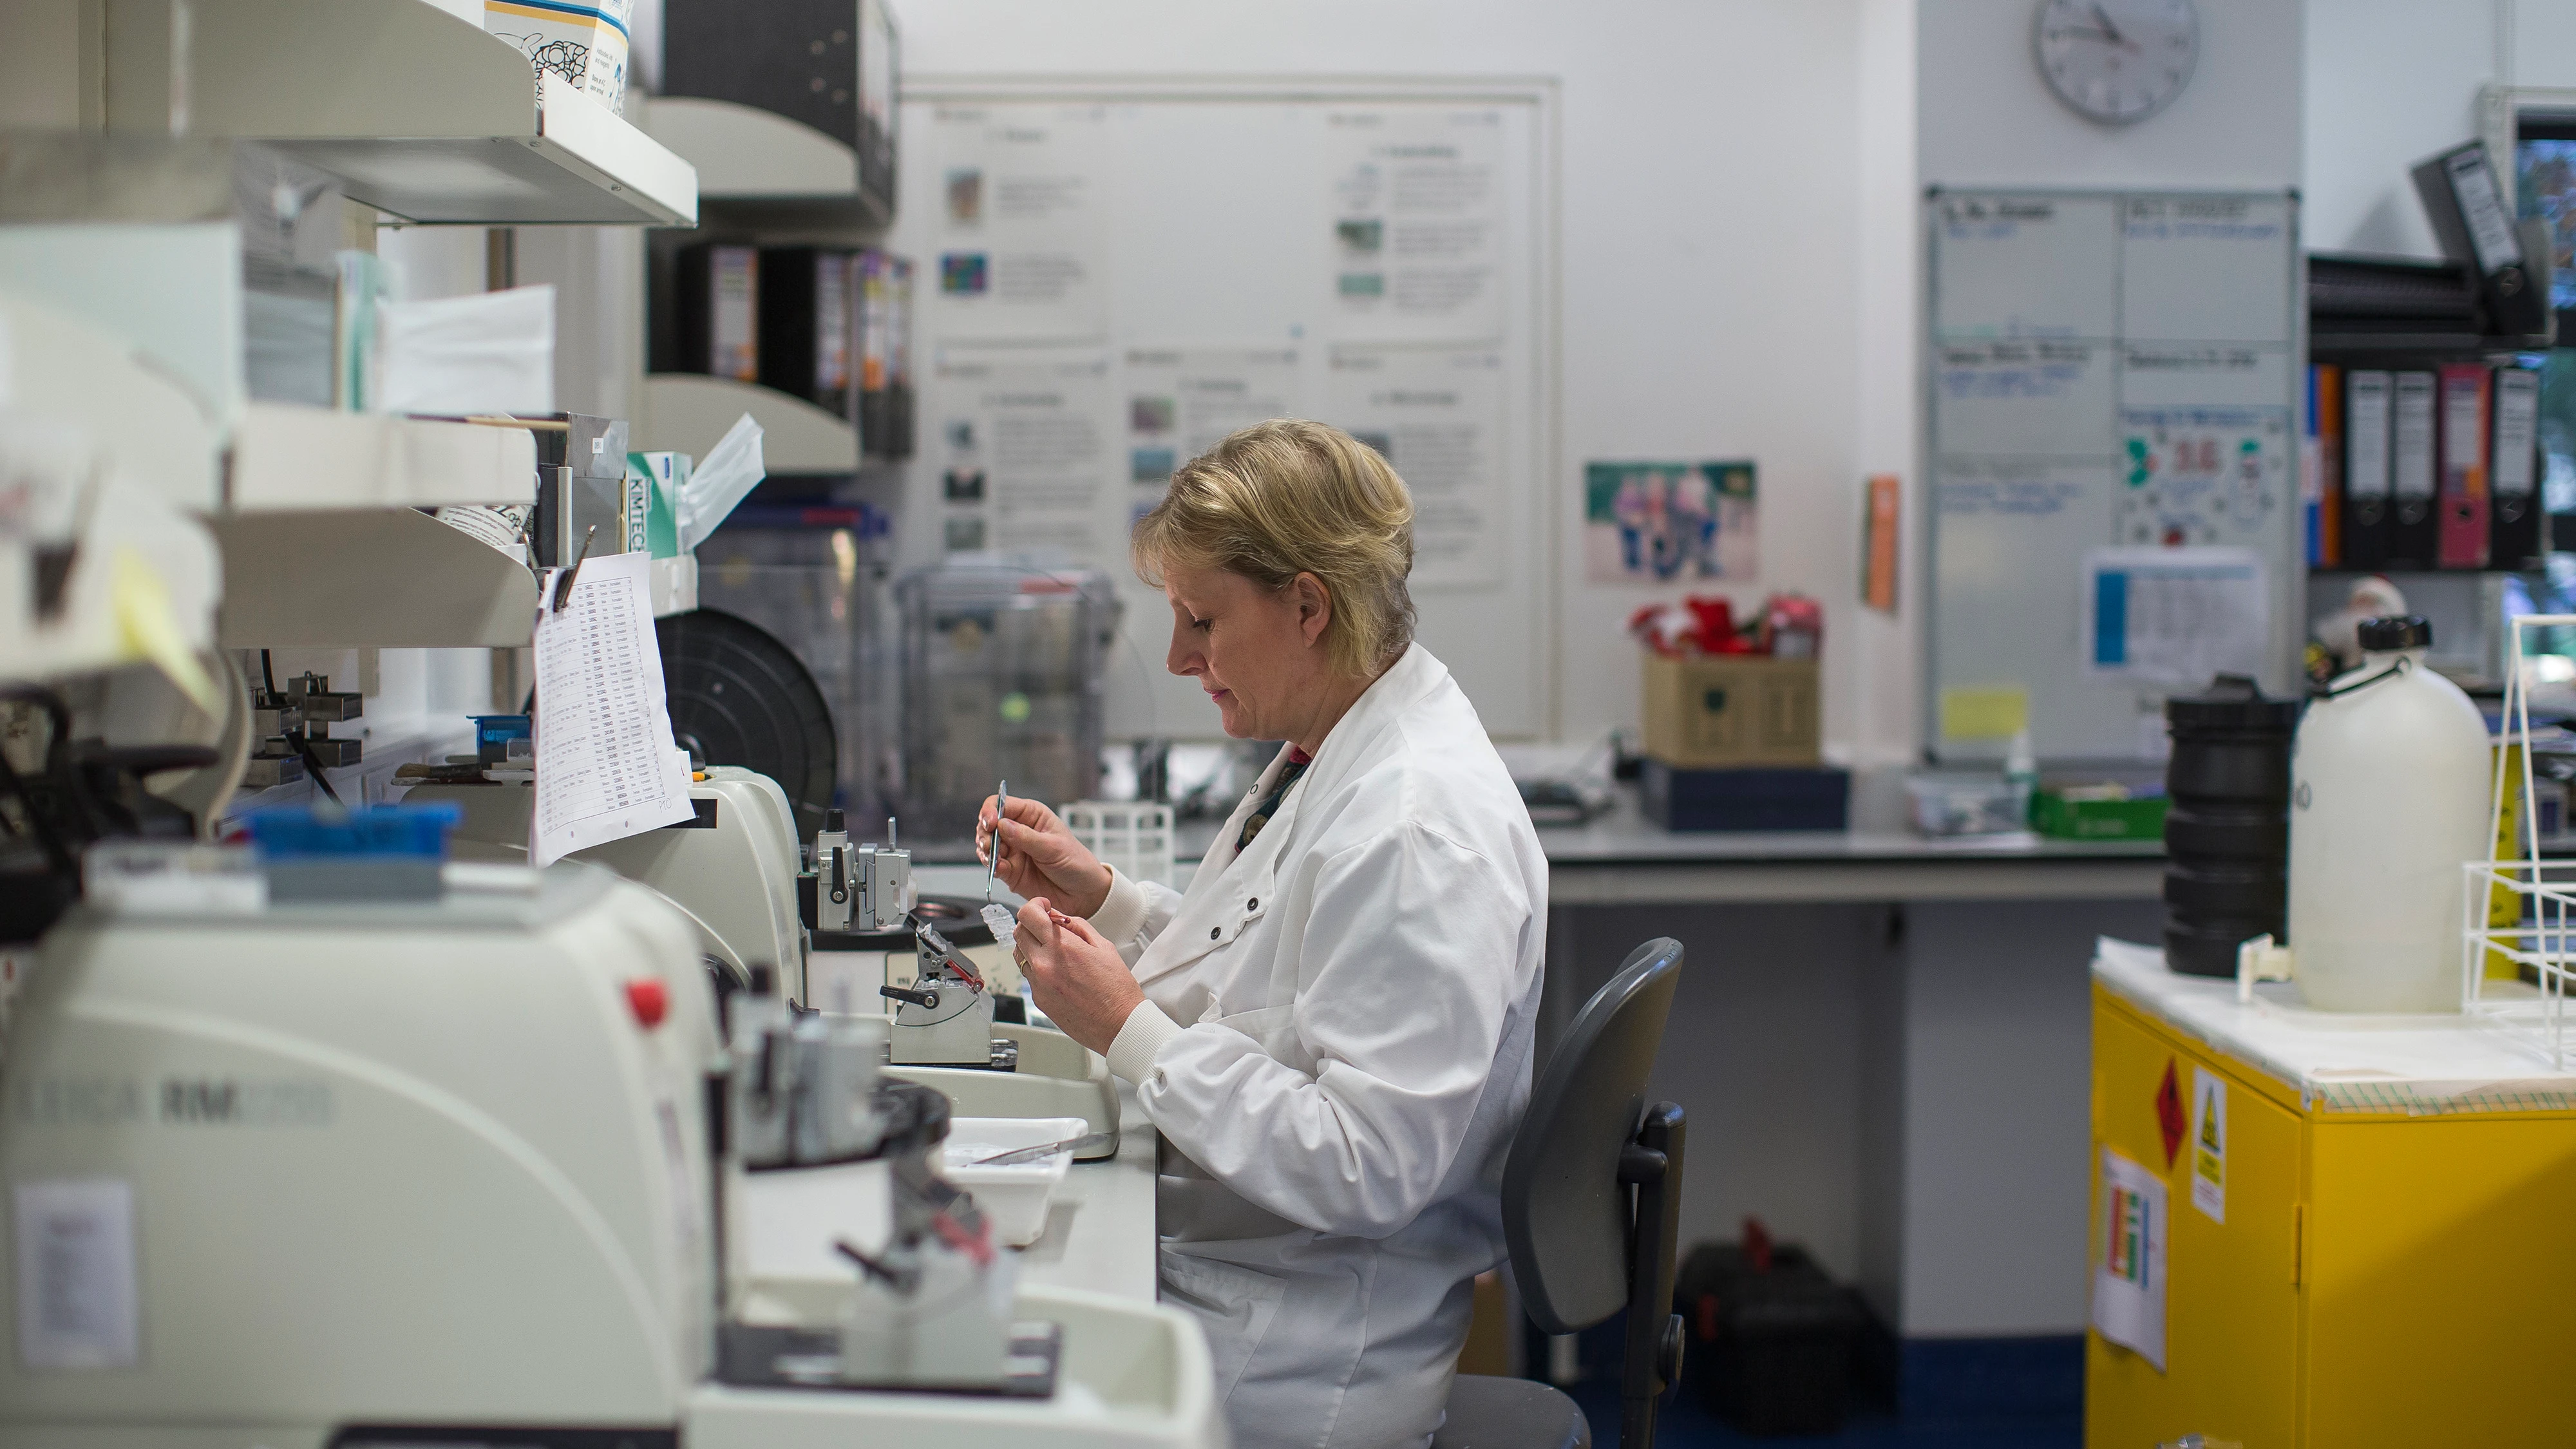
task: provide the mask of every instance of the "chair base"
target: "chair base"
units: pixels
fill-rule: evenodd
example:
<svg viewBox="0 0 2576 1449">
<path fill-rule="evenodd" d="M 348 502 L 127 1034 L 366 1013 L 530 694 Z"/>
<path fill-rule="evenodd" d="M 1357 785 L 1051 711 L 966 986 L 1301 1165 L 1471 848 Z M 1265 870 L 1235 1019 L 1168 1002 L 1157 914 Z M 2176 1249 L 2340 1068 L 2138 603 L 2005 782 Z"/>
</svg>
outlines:
<svg viewBox="0 0 2576 1449">
<path fill-rule="evenodd" d="M 1550 1385 L 1530 1380 L 1494 1376 L 1461 1374 L 1455 1377 L 1447 1399 L 1445 1424 L 1432 1436 L 1432 1449 L 1591 1449 L 1591 1433 L 1585 1415 L 1572 1399 Z"/>
</svg>

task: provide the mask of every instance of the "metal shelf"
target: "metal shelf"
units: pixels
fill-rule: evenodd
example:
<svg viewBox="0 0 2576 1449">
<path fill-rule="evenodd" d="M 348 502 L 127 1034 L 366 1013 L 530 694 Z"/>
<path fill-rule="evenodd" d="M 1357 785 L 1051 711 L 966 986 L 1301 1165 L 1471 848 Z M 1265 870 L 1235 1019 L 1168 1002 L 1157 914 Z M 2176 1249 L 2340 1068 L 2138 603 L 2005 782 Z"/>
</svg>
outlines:
<svg viewBox="0 0 2576 1449">
<path fill-rule="evenodd" d="M 801 398 L 769 388 L 704 374 L 661 373 L 646 376 L 643 407 L 632 432 L 637 450 L 685 452 L 702 459 L 746 411 L 763 429 L 763 461 L 768 473 L 856 474 L 862 465 L 856 424 Z"/>
<path fill-rule="evenodd" d="M 659 142 L 697 169 L 701 209 L 709 220 L 772 230 L 848 231 L 881 229 L 892 221 L 892 200 L 862 188 L 858 153 L 846 143 L 802 123 L 757 107 L 699 97 L 666 97 L 645 101 L 637 121 Z"/>
<path fill-rule="evenodd" d="M 538 76 L 518 48 L 423 0 L 195 0 L 187 124 L 191 134 L 262 140 L 338 177 L 350 198 L 414 222 L 491 224 L 691 225 L 697 216 L 697 178 L 688 163 L 550 71 Z M 123 57 L 111 38 L 108 69 L 110 130 L 170 133 L 170 84 L 152 85 L 155 56 L 146 45 Z"/>
<path fill-rule="evenodd" d="M 536 580 L 523 563 L 424 513 L 406 507 L 230 514 L 210 520 L 224 557 L 224 591 L 217 619 L 218 642 L 228 647 L 520 647 L 530 643 L 536 599 Z"/>
<path fill-rule="evenodd" d="M 247 405 L 234 435 L 227 502 L 240 512 L 524 503 L 534 497 L 534 437 L 523 429 L 344 412 L 300 406 L 257 402 Z"/>
</svg>

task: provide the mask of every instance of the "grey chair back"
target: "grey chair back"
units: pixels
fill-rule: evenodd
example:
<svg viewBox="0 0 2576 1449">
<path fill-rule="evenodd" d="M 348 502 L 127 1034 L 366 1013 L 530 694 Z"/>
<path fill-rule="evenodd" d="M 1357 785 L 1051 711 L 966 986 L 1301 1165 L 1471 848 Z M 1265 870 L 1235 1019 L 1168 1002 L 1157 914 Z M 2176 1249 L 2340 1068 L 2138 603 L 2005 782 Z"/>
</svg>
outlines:
<svg viewBox="0 0 2576 1449">
<path fill-rule="evenodd" d="M 1631 1307 L 1623 1372 L 1622 1446 L 1641 1449 L 1652 1442 L 1655 1405 L 1679 1375 L 1680 1321 L 1671 1314 L 1684 1138 L 1683 1110 L 1671 1103 L 1647 1104 L 1646 1091 L 1678 980 L 1685 949 L 1675 940 L 1660 937 L 1639 947 L 1585 1005 L 1542 1072 L 1507 1159 L 1501 1198 L 1506 1240 L 1523 1308 L 1548 1334 L 1576 1333 Z"/>
</svg>

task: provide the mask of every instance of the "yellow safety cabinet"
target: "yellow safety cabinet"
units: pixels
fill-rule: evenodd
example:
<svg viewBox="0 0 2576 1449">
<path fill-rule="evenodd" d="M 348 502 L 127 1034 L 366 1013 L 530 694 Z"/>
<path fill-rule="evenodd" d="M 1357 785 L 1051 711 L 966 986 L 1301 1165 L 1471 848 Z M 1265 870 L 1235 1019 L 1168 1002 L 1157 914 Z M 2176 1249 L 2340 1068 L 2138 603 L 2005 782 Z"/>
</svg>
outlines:
<svg viewBox="0 0 2576 1449">
<path fill-rule="evenodd" d="M 2484 1017 L 2353 1017 L 2307 1011 L 2289 986 L 2270 986 L 2240 1005 L 2234 983 L 2175 975 L 2154 949 L 2104 941 L 2093 967 L 2091 1329 L 2087 1337 L 2087 1449 L 2152 1449 L 2189 1440 L 2254 1449 L 2576 1447 L 2576 1397 L 2568 1392 L 2569 1355 L 2576 1350 L 2576 1075 L 2553 1069 L 2542 1034 Z"/>
</svg>

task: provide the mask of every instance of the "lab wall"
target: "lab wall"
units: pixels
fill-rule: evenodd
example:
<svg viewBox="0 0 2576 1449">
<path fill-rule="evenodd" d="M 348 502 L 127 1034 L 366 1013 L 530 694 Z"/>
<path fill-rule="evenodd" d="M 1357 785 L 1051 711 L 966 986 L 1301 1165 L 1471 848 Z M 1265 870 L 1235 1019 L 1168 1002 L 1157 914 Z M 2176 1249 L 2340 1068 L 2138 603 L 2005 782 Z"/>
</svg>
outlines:
<svg viewBox="0 0 2576 1449">
<path fill-rule="evenodd" d="M 2477 135 L 2477 90 L 2488 83 L 2576 88 L 2576 0 L 2308 0 L 2307 9 L 2307 88 L 2304 100 L 2305 233 L 2309 250 L 2348 251 L 2438 258 L 2441 253 L 2406 173 L 2415 163 Z"/>
<path fill-rule="evenodd" d="M 1573 8 L 1524 0 L 1388 0 L 1251 7 L 1168 0 L 1107 0 L 1076 7 L 1031 0 L 897 0 L 907 78 L 1060 76 L 1552 77 L 1557 83 L 1559 335 L 1557 457 L 1537 460 L 1547 520 L 1556 531 L 1555 576 L 1524 581 L 1552 597 L 1553 632 L 1540 643 L 1556 660 L 1549 736 L 1580 742 L 1637 719 L 1638 661 L 1620 626 L 1638 604 L 1679 591 L 1585 582 L 1573 544 L 1581 507 L 1576 485 L 1584 459 L 1756 457 L 1762 470 L 1762 574 L 1732 594 L 1748 606 L 1772 587 L 1797 587 L 1823 600 L 1829 612 L 1825 733 L 1839 745 L 1853 739 L 1863 685 L 1859 648 L 1837 648 L 1855 628 L 1859 457 L 1854 437 L 1859 192 L 1853 178 L 1859 8 L 1849 0 L 1790 5 L 1766 0 L 1614 0 Z"/>
</svg>

